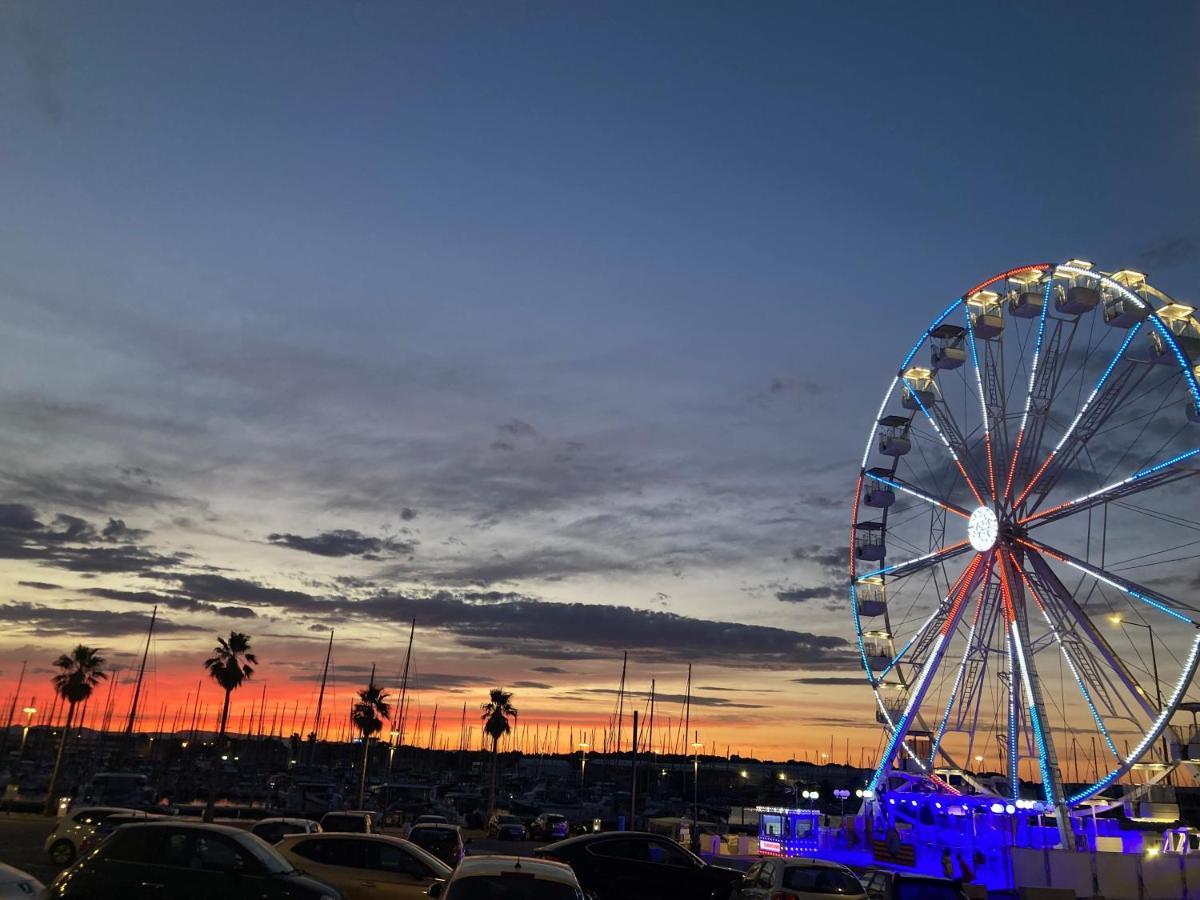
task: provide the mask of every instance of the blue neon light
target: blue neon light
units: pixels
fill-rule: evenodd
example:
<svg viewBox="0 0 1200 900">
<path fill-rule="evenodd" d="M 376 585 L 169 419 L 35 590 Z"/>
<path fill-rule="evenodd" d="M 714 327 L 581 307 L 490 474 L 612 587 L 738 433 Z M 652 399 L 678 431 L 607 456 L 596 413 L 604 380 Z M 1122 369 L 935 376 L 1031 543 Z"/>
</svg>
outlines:
<svg viewBox="0 0 1200 900">
<path fill-rule="evenodd" d="M 1156 313 L 1151 309 L 1150 318 L 1162 337 L 1168 342 L 1187 379 L 1189 388 L 1196 403 L 1200 408 L 1200 387 L 1197 383 L 1195 375 L 1173 334 L 1166 327 Z"/>
<path fill-rule="evenodd" d="M 864 669 L 868 674 L 868 680 L 873 686 L 876 680 L 871 672 L 862 635 L 861 621 L 857 607 L 857 595 L 856 586 L 852 580 L 850 588 L 853 616 L 857 641 Z"/>
<path fill-rule="evenodd" d="M 901 374 L 906 369 L 932 331 L 938 327 L 959 305 L 963 303 L 963 298 L 960 297 L 942 312 L 925 331 L 913 346 L 903 361 L 900 367 Z"/>
<path fill-rule="evenodd" d="M 1200 448 L 1196 448 L 1181 454 L 1173 458 L 1141 471 L 1132 476 L 1130 480 L 1134 480 L 1149 476 L 1180 462 L 1200 454 Z"/>
<path fill-rule="evenodd" d="M 1110 362 L 1105 372 L 1097 384 L 1096 388 L 1097 392 L 1105 382 L 1117 364 L 1123 356 L 1133 338 L 1142 326 L 1143 322 L 1138 322 L 1130 328 L 1121 346 Z"/>
</svg>

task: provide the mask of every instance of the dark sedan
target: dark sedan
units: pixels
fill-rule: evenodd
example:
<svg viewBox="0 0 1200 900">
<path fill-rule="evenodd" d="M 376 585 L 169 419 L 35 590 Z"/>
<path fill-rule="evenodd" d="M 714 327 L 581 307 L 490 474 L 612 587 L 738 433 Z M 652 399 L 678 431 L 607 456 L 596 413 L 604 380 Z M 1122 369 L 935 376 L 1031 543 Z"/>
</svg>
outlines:
<svg viewBox="0 0 1200 900">
<path fill-rule="evenodd" d="M 163 821 L 128 825 L 118 828 L 105 842 L 60 874 L 42 896 L 59 900 L 208 900 L 217 896 L 227 900 L 342 900 L 342 895 L 334 888 L 304 876 L 262 840 L 241 829 L 224 826 Z"/>
<path fill-rule="evenodd" d="M 533 852 L 535 857 L 560 861 L 571 866 L 584 890 L 600 900 L 725 900 L 742 880 L 742 873 L 734 869 L 708 864 L 669 838 L 647 833 L 631 832 L 613 832 L 583 835 L 554 843 Z"/>
</svg>

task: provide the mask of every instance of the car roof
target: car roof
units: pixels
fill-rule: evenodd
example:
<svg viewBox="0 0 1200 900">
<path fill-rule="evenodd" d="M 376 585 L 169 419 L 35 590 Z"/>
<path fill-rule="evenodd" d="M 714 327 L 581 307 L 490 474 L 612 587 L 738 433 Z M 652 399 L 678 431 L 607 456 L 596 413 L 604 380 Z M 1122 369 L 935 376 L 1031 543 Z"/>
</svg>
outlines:
<svg viewBox="0 0 1200 900">
<path fill-rule="evenodd" d="M 459 826 L 445 822 L 428 822 L 424 823 L 418 823 L 412 826 L 410 833 L 421 831 L 452 831 L 456 833 L 460 831 Z"/>
<path fill-rule="evenodd" d="M 389 844 L 401 847 L 435 869 L 445 871 L 437 877 L 449 877 L 450 867 L 415 843 L 392 835 L 339 832 L 322 832 L 314 834 L 296 834 L 284 836 L 276 846 L 287 850 L 299 842 L 313 840 L 355 840 Z"/>
<path fill-rule="evenodd" d="M 507 872 L 518 872 L 545 880 L 574 885 L 579 884 L 572 869 L 563 863 L 526 857 L 495 855 L 467 856 L 462 860 L 455 871 L 455 879 L 475 876 L 498 875 Z"/>
<path fill-rule="evenodd" d="M 847 867 L 841 863 L 830 860 L 815 858 L 801 857 L 782 860 L 787 867 L 804 868 L 810 867 L 846 869 Z"/>
<path fill-rule="evenodd" d="M 332 811 L 325 813 L 323 817 L 344 815 L 366 817 L 373 817 L 375 814 L 370 811 L 360 810 L 344 810 L 340 811 Z"/>
<path fill-rule="evenodd" d="M 265 824 L 280 824 L 303 825 L 319 824 L 314 820 L 301 817 L 266 817 L 254 823 L 255 826 Z"/>
<path fill-rule="evenodd" d="M 546 850 L 555 847 L 573 847 L 609 839 L 625 839 L 629 838 L 648 839 L 659 841 L 671 841 L 669 837 L 647 832 L 624 831 L 620 832 L 594 832 L 567 838 L 539 849 Z"/>
<path fill-rule="evenodd" d="M 232 826 L 182 820 L 166 817 L 140 822 L 135 822 L 122 826 L 125 830 L 176 828 L 225 834 L 231 836 L 248 835 L 247 829 Z"/>
</svg>

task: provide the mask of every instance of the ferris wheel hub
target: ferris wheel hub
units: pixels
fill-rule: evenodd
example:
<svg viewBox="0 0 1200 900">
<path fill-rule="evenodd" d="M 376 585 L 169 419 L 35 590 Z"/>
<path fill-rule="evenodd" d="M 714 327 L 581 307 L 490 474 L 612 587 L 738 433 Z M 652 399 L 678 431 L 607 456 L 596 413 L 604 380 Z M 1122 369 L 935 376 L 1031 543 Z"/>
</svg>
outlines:
<svg viewBox="0 0 1200 900">
<path fill-rule="evenodd" d="M 976 551 L 983 552 L 990 550 L 995 546 L 999 532 L 999 524 L 998 519 L 993 509 L 987 506 L 980 506 L 970 515 L 967 528 L 968 538 L 972 546 Z"/>
</svg>

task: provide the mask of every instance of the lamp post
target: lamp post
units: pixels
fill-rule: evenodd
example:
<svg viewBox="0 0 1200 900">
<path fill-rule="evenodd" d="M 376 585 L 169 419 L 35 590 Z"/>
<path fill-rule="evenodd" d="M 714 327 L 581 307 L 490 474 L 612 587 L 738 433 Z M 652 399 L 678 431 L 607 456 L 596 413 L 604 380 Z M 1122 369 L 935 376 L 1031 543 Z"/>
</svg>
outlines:
<svg viewBox="0 0 1200 900">
<path fill-rule="evenodd" d="M 586 742 L 580 742 L 578 746 L 581 753 L 580 791 L 583 791 L 585 784 L 586 766 L 588 750 L 590 745 Z"/>
<path fill-rule="evenodd" d="M 1161 713 L 1163 706 L 1161 694 L 1161 686 L 1157 664 L 1153 629 L 1151 625 L 1138 622 L 1124 620 L 1121 615 L 1115 614 L 1108 617 L 1114 626 L 1120 627 L 1125 626 L 1132 626 L 1144 628 L 1148 631 L 1152 666 L 1152 672 L 1155 683 L 1156 701 L 1157 709 Z M 1168 747 L 1165 733 L 1162 738 L 1163 756 L 1164 765 L 1169 764 Z"/>
<path fill-rule="evenodd" d="M 18 754 L 19 759 L 23 754 L 27 738 L 31 725 L 32 716 L 38 711 L 34 706 L 28 706 L 22 709 L 28 719 L 22 729 L 22 738 Z"/>
<path fill-rule="evenodd" d="M 833 793 L 836 799 L 840 800 L 841 806 L 841 817 L 844 818 L 845 812 L 845 805 L 846 801 L 851 795 L 849 789 L 835 789 Z"/>
<path fill-rule="evenodd" d="M 393 759 L 397 748 L 396 746 L 400 731 L 392 729 L 389 733 L 389 746 L 388 769 L 389 773 L 392 771 Z"/>
</svg>

